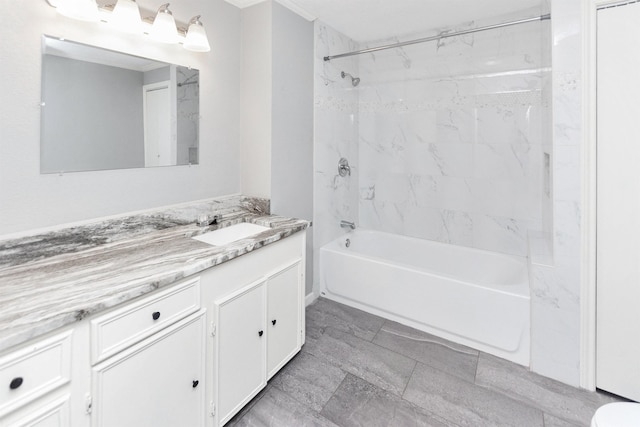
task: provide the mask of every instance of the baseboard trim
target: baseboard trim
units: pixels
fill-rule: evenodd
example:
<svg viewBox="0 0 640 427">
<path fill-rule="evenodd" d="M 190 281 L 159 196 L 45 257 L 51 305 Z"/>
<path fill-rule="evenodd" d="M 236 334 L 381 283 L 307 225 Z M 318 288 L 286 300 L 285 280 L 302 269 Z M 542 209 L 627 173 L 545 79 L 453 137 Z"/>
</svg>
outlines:
<svg viewBox="0 0 640 427">
<path fill-rule="evenodd" d="M 305 296 L 305 306 L 308 306 L 312 304 L 317 300 L 319 296 L 317 293 L 313 292 Z"/>
</svg>

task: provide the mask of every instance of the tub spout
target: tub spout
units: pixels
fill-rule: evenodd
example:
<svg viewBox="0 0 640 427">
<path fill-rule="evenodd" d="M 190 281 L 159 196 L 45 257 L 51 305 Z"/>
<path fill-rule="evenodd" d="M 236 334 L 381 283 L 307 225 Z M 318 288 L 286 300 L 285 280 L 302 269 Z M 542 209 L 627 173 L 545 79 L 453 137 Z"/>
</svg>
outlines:
<svg viewBox="0 0 640 427">
<path fill-rule="evenodd" d="M 348 228 L 352 230 L 356 230 L 356 226 L 354 222 L 343 220 L 341 220 L 340 225 L 340 227 L 344 228 Z"/>
</svg>

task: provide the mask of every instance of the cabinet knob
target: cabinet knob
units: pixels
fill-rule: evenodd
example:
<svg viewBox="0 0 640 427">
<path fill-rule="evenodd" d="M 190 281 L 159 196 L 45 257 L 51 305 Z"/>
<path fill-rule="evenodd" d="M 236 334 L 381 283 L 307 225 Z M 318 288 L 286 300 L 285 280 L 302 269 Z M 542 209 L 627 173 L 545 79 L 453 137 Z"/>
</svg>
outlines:
<svg viewBox="0 0 640 427">
<path fill-rule="evenodd" d="M 258 333 L 259 336 L 262 337 L 264 332 L 263 330 L 260 330 Z"/>
<path fill-rule="evenodd" d="M 12 379 L 10 383 L 9 388 L 12 390 L 18 389 L 23 383 L 23 378 L 21 377 L 17 377 L 13 379 Z"/>
<path fill-rule="evenodd" d="M 192 383 L 192 387 L 195 388 L 198 386 L 199 382 L 198 380 L 193 380 Z"/>
<path fill-rule="evenodd" d="M 275 327 L 277 320 L 275 319 L 273 320 L 272 321 L 272 325 L 274 325 Z"/>
<path fill-rule="evenodd" d="M 153 320 L 158 320 L 160 316 L 160 312 L 154 312 L 152 315 Z"/>
</svg>

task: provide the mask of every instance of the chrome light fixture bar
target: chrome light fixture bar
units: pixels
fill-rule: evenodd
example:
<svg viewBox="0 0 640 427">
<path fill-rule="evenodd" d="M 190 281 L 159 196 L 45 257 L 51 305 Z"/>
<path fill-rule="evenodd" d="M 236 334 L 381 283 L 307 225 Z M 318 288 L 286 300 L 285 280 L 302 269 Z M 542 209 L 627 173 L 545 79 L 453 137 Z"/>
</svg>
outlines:
<svg viewBox="0 0 640 427">
<path fill-rule="evenodd" d="M 186 27 L 181 27 L 177 25 L 169 8 L 170 4 L 166 3 L 161 5 L 154 16 L 148 16 L 142 19 L 136 0 L 116 0 L 116 3 L 104 6 L 99 6 L 96 0 L 46 0 L 49 5 L 56 8 L 59 13 L 70 18 L 86 21 L 102 21 L 112 25 L 119 30 L 132 33 L 146 33 L 153 39 L 160 42 L 173 44 L 182 43 L 185 49 L 196 52 L 207 52 L 211 50 L 204 26 L 200 20 L 200 15 L 196 16 L 190 20 Z"/>
<path fill-rule="evenodd" d="M 70 18 L 84 21 L 97 22 L 99 19 L 99 12 L 97 3 L 93 0 L 58 0 L 57 11 L 62 15 Z"/>
</svg>

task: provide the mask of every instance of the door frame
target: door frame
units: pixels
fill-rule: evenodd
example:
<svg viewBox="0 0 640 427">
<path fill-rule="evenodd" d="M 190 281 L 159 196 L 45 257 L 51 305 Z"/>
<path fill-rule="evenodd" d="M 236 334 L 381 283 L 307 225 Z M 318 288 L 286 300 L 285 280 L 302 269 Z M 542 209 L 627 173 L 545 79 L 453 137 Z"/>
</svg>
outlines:
<svg viewBox="0 0 640 427">
<path fill-rule="evenodd" d="M 583 99 L 582 118 L 583 122 L 582 149 L 582 227 L 581 273 L 582 277 L 580 296 L 581 300 L 580 365 L 580 387 L 594 391 L 596 388 L 596 319 L 597 307 L 596 303 L 597 233 L 597 93 L 597 15 L 598 9 L 611 6 L 620 6 L 638 1 L 632 0 L 587 0 L 582 3 L 583 54 L 582 63 L 582 93 Z"/>
<path fill-rule="evenodd" d="M 166 89 L 168 91 L 169 103 L 169 117 L 167 118 L 169 126 L 169 156 L 174 166 L 176 162 L 176 150 L 174 136 L 174 124 L 175 118 L 173 101 L 175 97 L 172 80 L 171 79 L 142 85 L 143 109 L 143 136 L 145 160 L 145 167 L 148 167 L 146 158 L 149 147 L 149 143 L 146 130 L 147 122 L 147 93 L 150 92 Z"/>
</svg>

